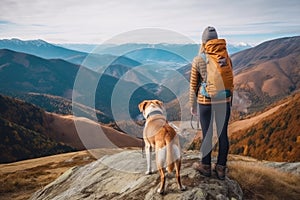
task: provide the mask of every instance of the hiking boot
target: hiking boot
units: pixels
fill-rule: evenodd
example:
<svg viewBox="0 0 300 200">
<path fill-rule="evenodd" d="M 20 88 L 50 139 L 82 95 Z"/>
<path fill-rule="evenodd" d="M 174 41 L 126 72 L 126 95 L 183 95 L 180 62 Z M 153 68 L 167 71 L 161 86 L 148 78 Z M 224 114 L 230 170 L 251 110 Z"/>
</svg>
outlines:
<svg viewBox="0 0 300 200">
<path fill-rule="evenodd" d="M 208 165 L 197 162 L 196 162 L 194 163 L 193 164 L 193 169 L 197 170 L 199 173 L 207 177 L 210 177 L 211 175 L 211 165 Z"/>
<path fill-rule="evenodd" d="M 221 180 L 225 180 L 226 170 L 226 166 L 224 166 L 216 164 L 214 170 L 214 171 L 216 174 L 217 178 Z"/>
</svg>

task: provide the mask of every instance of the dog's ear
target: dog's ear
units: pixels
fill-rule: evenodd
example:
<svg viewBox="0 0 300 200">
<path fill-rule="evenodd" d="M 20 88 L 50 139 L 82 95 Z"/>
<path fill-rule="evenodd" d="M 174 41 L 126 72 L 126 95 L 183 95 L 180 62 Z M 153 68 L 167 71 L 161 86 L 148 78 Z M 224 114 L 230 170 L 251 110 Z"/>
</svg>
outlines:
<svg viewBox="0 0 300 200">
<path fill-rule="evenodd" d="M 146 104 L 147 106 L 148 101 L 145 100 L 138 105 L 140 112 L 143 112 L 145 109 Z"/>
<path fill-rule="evenodd" d="M 160 107 L 161 108 L 163 108 L 163 102 L 158 100 L 154 100 L 154 103 Z"/>
</svg>

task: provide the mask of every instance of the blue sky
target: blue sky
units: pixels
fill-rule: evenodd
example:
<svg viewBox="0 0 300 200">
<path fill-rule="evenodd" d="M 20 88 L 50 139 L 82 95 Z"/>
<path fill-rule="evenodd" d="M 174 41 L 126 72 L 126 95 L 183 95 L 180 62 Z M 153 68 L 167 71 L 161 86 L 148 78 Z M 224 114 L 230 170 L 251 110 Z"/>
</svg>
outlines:
<svg viewBox="0 0 300 200">
<path fill-rule="evenodd" d="M 100 44 L 108 41 L 113 42 L 125 42 L 126 40 L 119 41 L 115 38 L 130 32 L 139 38 L 135 40 L 133 36 L 131 42 L 167 42 L 184 43 L 189 40 L 196 43 L 200 42 L 201 34 L 204 28 L 209 25 L 216 27 L 220 37 L 227 39 L 229 43 L 238 43 L 243 42 L 253 44 L 258 44 L 264 41 L 280 37 L 300 35 L 300 0 L 253 0 L 249 1 L 233 0 L 228 1 L 222 0 L 207 1 L 201 0 L 164 0 L 166 1 L 156 0 L 147 1 L 139 0 L 88 0 L 84 1 L 80 0 L 64 0 L 60 1 L 38 0 L 1 0 L 0 13 L 0 38 L 19 38 L 24 40 L 41 39 L 54 43 L 93 43 Z M 154 40 L 153 34 L 163 33 L 164 31 L 153 32 L 141 31 L 146 35 L 140 36 L 139 31 L 135 32 L 134 30 L 150 30 L 151 28 L 165 30 L 165 34 L 157 35 Z M 168 31 L 184 37 L 180 39 L 168 36 Z M 187 41 L 181 41 L 185 37 Z M 173 40 L 168 41 L 171 37 Z"/>
</svg>

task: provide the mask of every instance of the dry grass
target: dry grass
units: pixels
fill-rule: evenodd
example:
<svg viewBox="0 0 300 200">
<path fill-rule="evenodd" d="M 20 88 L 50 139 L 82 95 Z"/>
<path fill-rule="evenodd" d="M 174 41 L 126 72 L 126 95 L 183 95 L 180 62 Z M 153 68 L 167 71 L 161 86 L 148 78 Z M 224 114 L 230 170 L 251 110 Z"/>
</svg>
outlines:
<svg viewBox="0 0 300 200">
<path fill-rule="evenodd" d="M 240 185 L 244 193 L 244 198 L 253 200 L 257 199 L 279 199 L 293 199 L 297 200 L 300 199 L 300 177 L 292 174 L 281 172 L 275 169 L 262 166 L 262 165 L 252 162 L 243 162 L 240 161 L 236 162 L 231 162 L 229 165 L 229 177 L 237 181 Z"/>
<path fill-rule="evenodd" d="M 0 195 L 1 193 L 0 199 L 14 199 L 18 200 L 25 199 L 29 198 L 32 193 L 36 190 L 43 187 L 56 178 L 56 174 L 48 171 L 47 166 L 40 166 L 42 167 L 33 168 L 29 170 L 24 170 L 18 171 L 13 173 L 1 174 L 0 181 Z"/>
<path fill-rule="evenodd" d="M 126 149 L 95 149 L 88 151 L 82 151 L 74 152 L 39 158 L 6 164 L 0 164 L 0 200 L 27 200 L 33 193 L 47 185 L 52 182 L 69 169 L 75 166 L 81 166 L 92 162 L 96 160 L 94 157 L 100 158 L 107 155 L 115 154 Z M 89 153 L 92 152 L 92 155 Z"/>
<path fill-rule="evenodd" d="M 95 160 L 87 151 L 78 152 L 58 155 L 23 161 L 8 164 L 4 164 L 0 165 L 0 199 L 3 200 L 23 200 L 27 199 L 37 190 L 42 188 L 53 181 L 63 173 L 71 167 L 76 166 L 84 165 L 91 162 Z"/>
</svg>

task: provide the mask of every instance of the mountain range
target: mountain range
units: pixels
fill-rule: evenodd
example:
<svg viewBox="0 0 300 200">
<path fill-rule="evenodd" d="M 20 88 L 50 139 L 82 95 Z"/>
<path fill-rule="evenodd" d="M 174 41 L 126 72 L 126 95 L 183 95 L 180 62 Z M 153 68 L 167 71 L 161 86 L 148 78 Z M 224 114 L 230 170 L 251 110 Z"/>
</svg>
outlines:
<svg viewBox="0 0 300 200">
<path fill-rule="evenodd" d="M 48 59 L 61 59 L 75 64 L 84 66 L 95 71 L 113 76 L 117 78 L 121 78 L 125 74 L 137 66 L 146 65 L 146 74 L 150 77 L 139 78 L 141 74 L 133 75 L 141 81 L 137 81 L 131 78 L 133 72 L 122 79 L 129 81 L 130 80 L 138 83 L 142 83 L 146 82 L 150 79 L 154 79 L 163 86 L 165 82 L 169 80 L 165 78 L 171 76 L 170 71 L 172 71 L 190 63 L 194 56 L 198 54 L 199 45 L 193 44 L 136 44 L 132 43 L 128 44 L 112 45 L 104 44 L 96 46 L 92 52 L 90 53 L 67 49 L 60 46 L 48 43 L 42 40 L 33 40 L 25 41 L 17 39 L 5 39 L 0 41 L 0 48 L 6 48 L 15 51 L 29 54 Z M 235 49 L 234 52 L 251 47 L 248 45 L 232 45 L 228 44 L 228 49 Z"/>
<path fill-rule="evenodd" d="M 52 44 L 40 39 L 36 40 L 22 40 L 16 38 L 12 39 L 4 39 L 0 40 L 0 49 L 8 49 L 19 52 L 27 53 L 48 59 L 59 58 L 77 64 L 82 64 L 88 57 L 89 63 L 85 63 L 86 67 L 94 68 L 97 72 L 97 67 L 107 65 L 111 63 L 117 64 L 132 65 L 132 61 L 128 61 L 124 55 L 138 53 L 139 60 L 150 56 L 144 55 L 149 53 L 148 49 L 152 50 L 152 57 L 155 61 L 162 60 L 167 62 L 169 58 L 161 54 L 167 53 L 177 55 L 177 62 L 179 57 L 190 63 L 194 57 L 198 54 L 199 46 L 198 44 L 167 44 L 163 43 L 159 44 L 146 44 L 138 43 L 116 44 Z M 236 44 L 238 45 L 228 44 L 227 47 L 230 54 L 232 54 L 253 47 L 247 44 Z M 91 62 L 94 58 L 91 57 L 96 57 L 98 64 Z"/>
<path fill-rule="evenodd" d="M 111 64 L 119 64 L 127 66 L 136 66 L 141 64 L 133 60 L 123 56 L 116 56 L 109 54 L 92 54 L 87 53 L 64 48 L 47 42 L 42 40 L 31 40 L 25 41 L 17 39 L 4 39 L 0 41 L 0 49 L 8 49 L 13 51 L 20 52 L 37 56 L 46 59 L 62 59 L 71 63 L 79 65 L 83 65 L 95 71 L 100 69 Z"/>
<path fill-rule="evenodd" d="M 70 53 L 61 53 L 61 58 L 68 57 L 63 55 L 76 55 L 72 58 L 66 58 L 82 66 L 86 66 L 109 76 L 101 78 L 102 82 L 98 85 L 104 90 L 109 89 L 111 92 L 116 83 L 120 80 L 133 84 L 140 85 L 151 82 L 157 84 L 143 87 L 157 96 L 167 92 L 159 88 L 172 81 L 174 88 L 180 88 L 182 85 L 178 78 L 173 77 L 172 73 L 175 69 L 189 80 L 190 63 L 184 63 L 184 58 L 191 54 L 192 50 L 197 52 L 195 46 L 192 48 L 187 45 L 163 44 L 149 45 L 151 44 L 138 44 L 106 45 L 105 48 L 95 49 L 96 53 L 112 53 L 108 54 L 89 54 L 65 49 L 39 40 L 33 41 L 23 41 L 15 39 L 12 40 L 1 40 L 0 45 L 4 46 L 9 44 L 15 48 L 18 46 L 28 51 L 35 48 L 46 48 L 45 50 L 40 49 L 39 53 L 53 55 L 46 52 L 51 52 L 48 48 L 59 48 L 52 51 L 65 51 Z M 236 94 L 234 97 L 234 104 L 236 109 L 242 112 L 246 112 L 258 110 L 269 104 L 290 94 L 295 90 L 299 88 L 299 49 L 299 37 L 281 38 L 265 42 L 256 46 L 231 55 L 235 72 L 235 77 L 234 82 Z M 22 60 L 22 56 L 26 58 L 25 54 L 15 54 L 17 58 L 1 53 L 2 57 L 1 62 L 2 90 L 8 89 L 11 93 L 18 88 L 26 92 L 43 93 L 70 98 L 70 94 L 72 90 L 74 77 L 78 69 L 78 66 L 74 68 L 70 63 L 57 59 L 43 60 L 37 57 L 30 57 L 33 61 Z M 69 74 L 64 76 L 60 79 L 52 75 L 53 83 L 45 83 L 51 80 L 50 74 L 45 71 L 45 77 L 41 71 L 37 73 L 31 70 L 24 74 L 23 81 L 12 81 L 11 76 L 7 70 L 9 64 L 18 65 L 26 65 L 37 67 L 37 63 L 42 63 L 44 70 L 47 65 L 46 62 L 50 62 L 54 71 L 63 70 L 59 73 Z M 25 81 L 24 77 L 39 76 L 39 82 Z M 97 109 L 103 111 L 108 104 L 103 104 L 97 101 Z M 99 74 L 87 75 L 86 79 L 96 80 Z M 185 92 L 187 89 L 181 88 L 178 92 L 186 96 Z M 13 75 L 18 79 L 23 69 L 21 70 Z M 120 57 L 111 55 L 111 54 L 125 54 Z M 70 70 L 65 70 L 64 65 L 69 65 Z M 172 95 L 165 95 L 168 97 L 166 101 L 169 102 Z M 102 96 L 108 100 L 106 91 Z M 186 52 L 186 56 L 179 53 Z M 34 85 L 39 85 L 40 90 Z M 93 74 L 93 72 L 87 72 L 87 74 Z M 56 91 L 51 91 L 54 87 Z M 106 67 L 105 63 L 109 63 Z"/>
<path fill-rule="evenodd" d="M 300 46 L 299 48 L 300 40 L 300 36 L 296 36 L 298 37 L 283 38 L 268 41 L 250 49 L 243 51 L 233 55 L 232 59 L 235 71 L 234 85 L 239 101 L 250 102 L 250 110 L 258 110 L 274 102 L 279 99 L 283 98 L 292 93 L 300 88 Z"/>
<path fill-rule="evenodd" d="M 107 124 L 115 121 L 112 108 L 116 111 L 119 119 L 128 120 L 123 117 L 130 113 L 130 117 L 134 120 L 140 115 L 137 106 L 143 99 L 159 99 L 165 101 L 169 120 L 185 120 L 190 119 L 188 99 L 188 88 L 183 87 L 183 81 L 173 74 L 182 74 L 188 82 L 190 65 L 182 62 L 182 67 L 164 65 L 161 61 L 170 60 L 174 63 L 184 61 L 179 57 L 165 50 L 148 48 L 148 47 L 127 53 L 132 57 L 126 55 L 121 58 L 122 64 L 112 64 L 105 68 L 104 72 L 97 72 L 82 65 L 75 64 L 61 59 L 46 59 L 33 55 L 5 49 L 0 49 L 0 92 L 6 95 L 20 98 L 28 102 L 32 103 L 49 112 L 54 112 L 58 114 L 70 115 L 74 112 L 77 117 L 85 117 L 95 121 Z M 263 110 L 267 106 L 299 90 L 299 63 L 300 56 L 298 43 L 300 43 L 299 37 L 282 38 L 266 42 L 254 47 L 232 55 L 232 60 L 234 64 L 235 76 L 234 82 L 235 90 L 233 104 L 233 115 L 237 114 L 237 119 L 247 114 Z M 92 54 L 94 64 L 102 55 Z M 128 102 L 123 99 L 132 91 L 131 97 Z M 179 108 L 179 101 L 184 103 Z M 60 119 L 66 121 L 69 117 Z M 172 85 L 173 90 L 167 87 Z M 142 57 L 148 53 L 148 57 Z M 113 94 L 117 98 L 112 99 Z M 117 86 L 119 91 L 115 92 Z M 116 129 L 121 130 L 113 124 Z M 128 48 L 124 44 L 124 49 Z"/>
<path fill-rule="evenodd" d="M 16 52 L 11 50 L 1 49 L 0 52 L 0 78 L 0 92 L 15 93 L 19 92 L 26 93 L 31 92 L 51 94 L 67 98 L 71 98 L 71 93 L 73 88 L 74 80 L 79 69 L 79 66 L 73 64 L 59 59 L 54 59 L 48 60 L 35 56 L 29 54 Z M 94 72 L 90 71 L 91 77 Z"/>
<path fill-rule="evenodd" d="M 236 72 L 245 69 L 247 69 L 265 62 L 269 62 L 270 60 L 281 59 L 287 56 L 289 56 L 295 54 L 299 54 L 300 50 L 299 44 L 300 40 L 300 36 L 296 36 L 294 37 L 280 38 L 264 42 L 252 48 L 247 49 L 243 51 L 235 53 L 232 57 L 232 60 L 234 68 Z"/>
<path fill-rule="evenodd" d="M 120 56 L 136 50 L 150 48 L 163 50 L 179 55 L 189 61 L 192 61 L 193 57 L 198 53 L 199 48 L 199 44 L 176 44 L 160 43 L 156 44 L 138 43 L 127 43 L 125 44 L 102 44 L 98 45 L 94 44 L 56 44 L 59 46 L 74 50 L 79 51 L 90 53 L 95 52 L 99 54 L 110 54 Z M 230 54 L 233 54 L 238 52 L 252 47 L 251 45 L 244 43 L 238 44 L 227 44 L 227 47 Z"/>
<path fill-rule="evenodd" d="M 139 88 L 135 83 L 117 79 L 117 78 L 104 74 L 100 74 L 82 66 L 76 65 L 60 59 L 49 59 L 49 60 L 28 54 L 2 49 L 4 50 L 0 50 L 0 92 L 7 95 L 23 97 L 28 93 L 33 93 L 48 94 L 65 98 L 70 99 L 72 98 L 72 93 L 76 92 L 76 97 L 73 101 L 80 103 L 89 107 L 95 108 L 104 113 L 109 117 L 112 118 L 111 103 L 111 99 L 114 87 L 117 83 L 120 85 L 121 94 L 130 88 Z M 132 115 L 138 115 L 138 108 L 135 106 L 145 98 L 157 98 L 157 96 L 152 93 L 142 88 L 136 92 L 132 99 L 130 106 Z M 91 99 L 91 94 L 94 94 L 94 99 Z M 77 88 L 74 88 L 76 83 L 78 83 Z M 120 98 L 118 101 L 122 101 Z"/>
<path fill-rule="evenodd" d="M 14 38 L 16 39 L 4 39 L 0 40 L 0 49 L 9 49 L 15 51 L 34 55 L 47 59 L 54 59 L 59 58 L 67 60 L 80 56 L 86 56 L 87 54 L 83 52 L 68 49 L 54 45 L 42 40 L 30 40 L 26 41 L 18 39 Z"/>
</svg>

